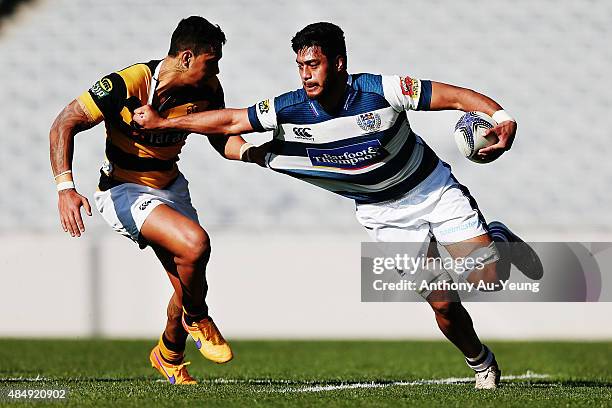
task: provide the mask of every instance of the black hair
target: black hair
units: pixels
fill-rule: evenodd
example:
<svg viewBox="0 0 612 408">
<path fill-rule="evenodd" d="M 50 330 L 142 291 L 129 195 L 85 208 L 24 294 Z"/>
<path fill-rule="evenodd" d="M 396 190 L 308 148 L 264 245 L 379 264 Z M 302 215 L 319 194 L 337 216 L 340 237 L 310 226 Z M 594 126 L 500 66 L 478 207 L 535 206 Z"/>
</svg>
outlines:
<svg viewBox="0 0 612 408">
<path fill-rule="evenodd" d="M 292 49 L 297 53 L 301 50 L 314 46 L 319 46 L 328 59 L 333 59 L 339 56 L 344 57 L 345 61 L 347 58 L 344 34 L 341 28 L 334 24 L 326 22 L 317 22 L 309 25 L 297 32 L 291 41 Z"/>
<path fill-rule="evenodd" d="M 172 35 L 171 39 L 170 48 L 168 52 L 168 56 L 177 56 L 180 51 L 191 50 L 196 56 L 208 51 L 219 49 L 226 41 L 225 35 L 219 26 L 211 23 L 203 17 L 197 16 L 191 16 L 181 20 Z"/>
</svg>

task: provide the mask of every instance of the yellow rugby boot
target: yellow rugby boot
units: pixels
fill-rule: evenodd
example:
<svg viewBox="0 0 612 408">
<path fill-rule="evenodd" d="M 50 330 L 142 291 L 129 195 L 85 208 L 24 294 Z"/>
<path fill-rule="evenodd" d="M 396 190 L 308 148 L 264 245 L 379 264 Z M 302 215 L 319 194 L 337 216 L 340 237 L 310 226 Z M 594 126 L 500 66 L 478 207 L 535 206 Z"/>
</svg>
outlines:
<svg viewBox="0 0 612 408">
<path fill-rule="evenodd" d="M 211 317 L 206 317 L 189 325 L 185 320 L 185 315 L 183 312 L 182 323 L 184 328 L 195 342 L 197 348 L 204 357 L 216 363 L 221 364 L 230 361 L 233 357 L 232 350 L 219 331 Z"/>
<path fill-rule="evenodd" d="M 189 362 L 184 362 L 180 364 L 172 364 L 163 360 L 159 348 L 159 344 L 152 349 L 150 356 L 150 361 L 153 367 L 165 378 L 172 384 L 197 384 L 197 382 L 188 372 L 186 366 L 190 364 Z"/>
</svg>

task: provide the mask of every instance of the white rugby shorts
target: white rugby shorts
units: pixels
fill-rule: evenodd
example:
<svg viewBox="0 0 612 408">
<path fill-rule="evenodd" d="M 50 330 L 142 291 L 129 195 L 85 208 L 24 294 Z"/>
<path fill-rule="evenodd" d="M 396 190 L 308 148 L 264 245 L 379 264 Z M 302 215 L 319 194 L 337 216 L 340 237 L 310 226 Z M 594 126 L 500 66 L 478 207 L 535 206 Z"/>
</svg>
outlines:
<svg viewBox="0 0 612 408">
<path fill-rule="evenodd" d="M 139 244 L 141 248 L 145 248 L 147 244 L 140 236 L 140 231 L 147 217 L 159 205 L 164 204 L 196 222 L 199 222 L 196 210 L 192 205 L 187 180 L 180 173 L 176 180 L 166 189 L 157 189 L 133 183 L 125 183 L 104 191 L 98 191 L 94 193 L 96 207 L 108 224 L 117 232 L 131 239 Z"/>
<path fill-rule="evenodd" d="M 442 245 L 460 242 L 484 234 L 488 232 L 485 221 L 469 191 L 453 177 L 449 165 L 441 161 L 430 175 L 416 187 L 404 195 L 396 199 L 372 204 L 357 204 L 356 215 L 359 222 L 365 227 L 372 238 L 379 242 L 404 242 L 429 243 L 432 236 Z"/>
</svg>

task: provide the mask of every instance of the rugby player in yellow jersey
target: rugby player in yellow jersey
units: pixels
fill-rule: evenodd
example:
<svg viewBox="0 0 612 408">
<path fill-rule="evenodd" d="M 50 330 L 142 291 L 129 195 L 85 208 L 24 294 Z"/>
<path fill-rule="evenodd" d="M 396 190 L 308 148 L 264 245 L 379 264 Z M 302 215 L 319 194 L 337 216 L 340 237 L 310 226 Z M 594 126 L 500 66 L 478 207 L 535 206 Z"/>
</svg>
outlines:
<svg viewBox="0 0 612 408">
<path fill-rule="evenodd" d="M 220 27 L 199 16 L 192 16 L 181 21 L 172 35 L 169 54 L 162 60 L 136 64 L 104 77 L 64 108 L 53 123 L 50 133 L 50 157 L 58 192 L 58 206 L 62 228 L 73 237 L 79 237 L 85 230 L 80 211 L 81 206 L 91 216 L 89 200 L 76 191 L 72 175 L 73 139 L 76 134 L 104 121 L 106 129 L 106 150 L 98 190 L 95 194 L 95 203 L 102 216 L 114 230 L 138 243 L 142 249 L 151 246 L 170 278 L 174 291 L 167 308 L 167 323 L 164 331 L 150 355 L 151 365 L 173 384 L 196 382 L 185 369 L 184 352 L 187 335 L 191 335 L 203 356 L 220 364 L 233 359 L 232 351 L 209 315 L 205 297 L 207 292 L 206 267 L 211 251 L 209 236 L 199 223 L 196 211 L 191 203 L 187 182 L 177 167 L 178 156 L 189 132 L 178 131 L 151 133 L 135 129 L 132 120 L 133 110 L 142 105 L 151 104 L 165 117 L 170 118 L 205 110 L 224 108 L 223 90 L 217 77 L 225 36 Z M 214 148 L 228 159 L 239 160 L 243 151 L 250 146 L 239 136 L 209 139 Z"/>
</svg>

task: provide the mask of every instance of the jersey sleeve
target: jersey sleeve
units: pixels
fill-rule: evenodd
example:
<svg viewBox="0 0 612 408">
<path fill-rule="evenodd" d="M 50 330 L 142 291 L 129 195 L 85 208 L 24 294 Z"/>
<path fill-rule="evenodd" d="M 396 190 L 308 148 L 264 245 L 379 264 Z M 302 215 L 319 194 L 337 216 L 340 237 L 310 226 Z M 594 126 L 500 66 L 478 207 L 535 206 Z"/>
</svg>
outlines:
<svg viewBox="0 0 612 408">
<path fill-rule="evenodd" d="M 253 129 L 257 132 L 262 132 L 276 129 L 278 125 L 275 105 L 272 99 L 265 99 L 248 108 L 248 118 Z"/>
<path fill-rule="evenodd" d="M 127 90 L 124 79 L 118 73 L 113 73 L 104 77 L 95 83 L 90 89 L 79 96 L 78 100 L 87 112 L 92 120 L 99 120 L 105 118 L 109 118 L 118 115 L 123 107 L 126 98 Z"/>
<path fill-rule="evenodd" d="M 393 108 L 399 111 L 406 110 L 429 110 L 431 99 L 431 81 L 412 78 L 408 76 L 382 75 L 382 85 L 385 98 Z"/>
</svg>

